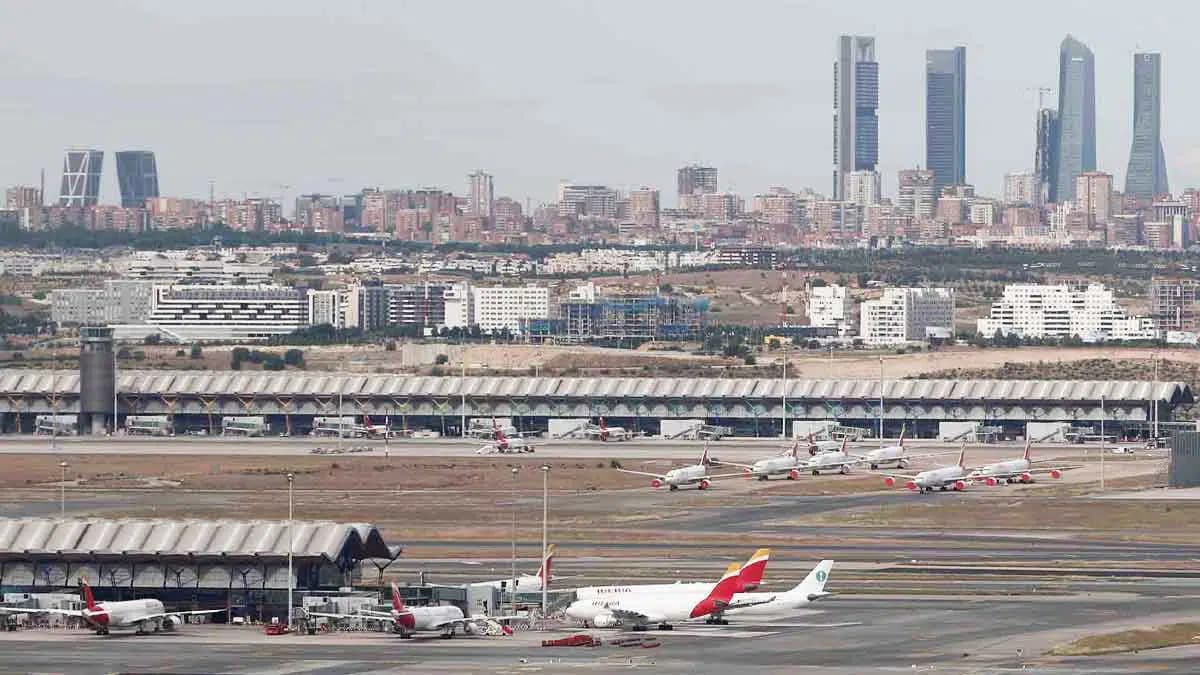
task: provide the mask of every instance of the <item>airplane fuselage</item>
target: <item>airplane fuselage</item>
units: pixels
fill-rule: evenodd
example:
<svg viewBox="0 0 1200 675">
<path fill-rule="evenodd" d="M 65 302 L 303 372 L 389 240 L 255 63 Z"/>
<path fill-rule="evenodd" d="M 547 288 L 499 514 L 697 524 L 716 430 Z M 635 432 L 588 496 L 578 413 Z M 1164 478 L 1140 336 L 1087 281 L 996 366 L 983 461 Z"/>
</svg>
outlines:
<svg viewBox="0 0 1200 675">
<path fill-rule="evenodd" d="M 750 474 L 761 479 L 776 475 L 789 475 L 793 472 L 803 467 L 803 463 L 795 458 L 788 456 L 779 456 L 760 460 L 754 463 L 749 471 Z"/>
<path fill-rule="evenodd" d="M 935 489 L 944 489 L 951 485 L 956 485 L 956 481 L 964 481 L 968 478 L 966 470 L 960 466 L 950 466 L 924 471 L 916 475 L 912 482 L 912 487 L 923 492 Z"/>
<path fill-rule="evenodd" d="M 876 468 L 886 466 L 891 466 L 902 468 L 907 465 L 907 460 L 904 456 L 905 450 L 902 446 L 891 446 L 870 451 L 864 455 L 864 461 L 872 468 Z"/>
<path fill-rule="evenodd" d="M 835 470 L 844 473 L 848 471 L 848 465 L 852 460 L 845 452 L 841 451 L 821 453 L 814 456 L 805 463 L 804 468 L 815 475 L 823 471 L 828 471 Z"/>
</svg>

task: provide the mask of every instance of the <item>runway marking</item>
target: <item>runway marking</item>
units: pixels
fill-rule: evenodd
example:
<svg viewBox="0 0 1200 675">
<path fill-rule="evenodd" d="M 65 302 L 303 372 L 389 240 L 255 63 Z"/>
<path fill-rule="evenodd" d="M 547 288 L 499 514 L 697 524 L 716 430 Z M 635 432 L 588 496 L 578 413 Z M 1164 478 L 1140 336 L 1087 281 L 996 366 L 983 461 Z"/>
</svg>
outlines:
<svg viewBox="0 0 1200 675">
<path fill-rule="evenodd" d="M 283 662 L 273 668 L 255 667 L 250 667 L 232 672 L 259 675 L 288 675 L 347 665 L 356 662 L 351 660 L 298 660 Z"/>
<path fill-rule="evenodd" d="M 723 627 L 715 627 L 711 628 L 700 628 L 684 629 L 676 628 L 670 631 L 656 631 L 652 633 L 648 632 L 645 634 L 668 639 L 673 635 L 692 637 L 750 638 L 757 637 L 766 637 L 778 634 L 779 631 L 730 630 Z"/>
</svg>

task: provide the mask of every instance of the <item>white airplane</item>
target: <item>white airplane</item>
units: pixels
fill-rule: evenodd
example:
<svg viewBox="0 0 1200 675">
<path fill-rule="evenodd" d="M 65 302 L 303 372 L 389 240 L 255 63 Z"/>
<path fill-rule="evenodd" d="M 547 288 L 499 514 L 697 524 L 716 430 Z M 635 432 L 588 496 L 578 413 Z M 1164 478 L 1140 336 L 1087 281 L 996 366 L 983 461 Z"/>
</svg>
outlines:
<svg viewBox="0 0 1200 675">
<path fill-rule="evenodd" d="M 494 423 L 493 430 L 493 440 L 476 450 L 476 454 L 498 454 L 521 453 L 534 453 L 534 446 L 522 437 L 508 437 L 502 429 Z"/>
<path fill-rule="evenodd" d="M 378 427 L 373 424 L 368 416 L 364 415 L 364 419 L 363 432 L 366 437 L 374 439 L 397 438 L 402 436 L 403 432 L 399 430 L 394 430 L 386 426 Z"/>
<path fill-rule="evenodd" d="M 1028 483 L 1034 482 L 1034 475 L 1044 473 L 1055 479 L 1061 478 L 1063 471 L 1074 467 L 1067 466 L 1047 467 L 1033 467 L 1030 456 L 1031 446 L 1027 440 L 1022 458 L 988 464 L 971 471 L 970 478 L 975 481 L 983 482 L 989 486 L 994 486 L 999 484 Z"/>
<path fill-rule="evenodd" d="M 738 596 L 738 603 L 744 606 L 727 609 L 716 613 L 714 617 L 721 618 L 728 616 L 760 618 L 784 618 L 793 614 L 795 610 L 799 609 L 830 594 L 823 590 L 834 563 L 832 560 L 822 560 L 802 581 L 790 590 L 779 593 L 743 593 Z"/>
<path fill-rule="evenodd" d="M 935 489 L 944 491 L 951 489 L 958 491 L 965 490 L 972 480 L 964 463 L 965 457 L 965 443 L 960 450 L 957 464 L 923 471 L 915 475 L 892 473 L 885 473 L 884 485 L 891 487 L 896 484 L 897 479 L 904 479 L 906 488 L 922 493 L 931 492 Z"/>
<path fill-rule="evenodd" d="M 608 427 L 605 418 L 601 415 L 598 426 L 593 426 L 589 424 L 584 433 L 588 438 L 595 438 L 601 441 L 627 441 L 633 437 L 633 433 L 622 427 Z"/>
<path fill-rule="evenodd" d="M 707 446 L 698 464 L 671 469 L 664 474 L 657 474 L 620 468 L 616 470 L 626 473 L 651 477 L 650 487 L 656 488 L 666 485 L 673 491 L 684 485 L 696 485 L 698 489 L 704 490 L 711 486 L 711 479 L 736 476 L 742 474 L 731 474 L 713 475 L 709 473 L 709 468 L 713 463 L 709 458 Z"/>
<path fill-rule="evenodd" d="M 905 433 L 903 429 L 896 445 L 882 447 L 868 452 L 863 455 L 857 455 L 862 463 L 868 465 L 870 469 L 875 470 L 886 465 L 890 465 L 896 468 L 903 469 L 907 468 L 910 460 L 952 454 L 952 451 L 915 454 L 908 454 L 904 445 Z"/>
<path fill-rule="evenodd" d="M 552 563 L 556 550 L 555 545 L 549 544 L 547 553 L 535 575 L 521 574 L 516 579 L 516 589 L 520 592 L 530 592 L 541 591 L 544 584 L 548 587 L 549 582 L 553 581 L 555 577 L 552 573 Z M 492 580 L 473 583 L 472 586 L 488 586 L 507 589 L 514 582 L 510 579 Z"/>
<path fill-rule="evenodd" d="M 466 617 L 460 607 L 449 605 L 407 607 L 402 600 L 397 585 L 392 583 L 392 611 L 388 613 L 371 610 L 363 610 L 355 614 L 339 614 L 315 612 L 307 612 L 308 616 L 341 619 L 362 619 L 393 620 L 395 633 L 406 639 L 419 632 L 439 632 L 443 638 L 452 638 L 460 628 L 466 634 L 486 634 L 489 622 L 506 620 L 516 617 Z"/>
<path fill-rule="evenodd" d="M 728 610 L 743 604 L 733 601 L 739 582 L 740 564 L 731 563 L 722 578 L 708 591 L 684 592 L 633 593 L 608 597 L 577 600 L 566 609 L 566 616 L 597 628 L 623 626 L 636 631 L 645 630 L 648 626 L 656 624 L 660 630 L 672 630 L 672 622 L 685 621 L 709 616 L 719 610 Z"/>
<path fill-rule="evenodd" d="M 825 452 L 838 451 L 842 446 L 841 442 L 834 440 L 815 440 L 813 432 L 808 434 L 808 452 L 810 456 Z"/>
<path fill-rule="evenodd" d="M 696 594 L 706 594 L 712 591 L 715 584 L 708 582 L 676 582 L 668 584 L 654 584 L 595 586 L 575 588 L 576 599 L 597 599 L 632 594 L 651 594 L 684 592 Z M 737 594 L 752 590 L 760 586 L 770 555 L 770 549 L 764 548 L 758 550 L 740 567 L 738 575 Z"/>
<path fill-rule="evenodd" d="M 761 481 L 769 480 L 771 476 L 783 475 L 789 480 L 795 480 L 799 478 L 800 472 L 810 460 L 798 455 L 799 441 L 795 441 L 791 449 L 779 455 L 759 460 L 749 465 L 732 462 L 718 462 L 719 464 L 739 467 L 743 469 L 746 478 L 756 478 Z"/>
<path fill-rule="evenodd" d="M 814 475 L 818 475 L 823 471 L 835 470 L 840 473 L 847 474 L 852 467 L 862 462 L 861 458 L 847 453 L 846 448 L 849 439 L 843 439 L 840 450 L 833 452 L 826 452 L 815 454 L 801 465 L 800 470 L 810 472 Z"/>
<path fill-rule="evenodd" d="M 85 580 L 82 584 L 82 592 L 87 606 L 82 610 L 17 608 L 4 607 L 3 612 L 40 614 L 48 613 L 79 617 L 98 635 L 109 635 L 111 630 L 135 630 L 137 634 L 173 630 L 184 622 L 184 616 L 213 614 L 227 611 L 227 609 L 200 610 L 167 612 L 162 602 L 156 599 L 144 599 L 96 603 L 91 588 Z"/>
</svg>

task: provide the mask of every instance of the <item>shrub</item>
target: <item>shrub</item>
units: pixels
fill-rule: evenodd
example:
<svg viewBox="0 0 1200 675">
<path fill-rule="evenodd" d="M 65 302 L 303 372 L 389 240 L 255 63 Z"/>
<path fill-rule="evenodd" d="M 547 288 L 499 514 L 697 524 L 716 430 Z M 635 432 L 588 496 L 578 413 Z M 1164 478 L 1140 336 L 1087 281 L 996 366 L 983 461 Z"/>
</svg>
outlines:
<svg viewBox="0 0 1200 675">
<path fill-rule="evenodd" d="M 284 353 L 283 360 L 287 365 L 294 366 L 302 366 L 304 363 L 304 353 L 301 349 L 289 349 Z"/>
<path fill-rule="evenodd" d="M 445 354 L 438 354 L 435 358 L 435 365 L 443 365 L 448 363 L 450 358 Z"/>
</svg>

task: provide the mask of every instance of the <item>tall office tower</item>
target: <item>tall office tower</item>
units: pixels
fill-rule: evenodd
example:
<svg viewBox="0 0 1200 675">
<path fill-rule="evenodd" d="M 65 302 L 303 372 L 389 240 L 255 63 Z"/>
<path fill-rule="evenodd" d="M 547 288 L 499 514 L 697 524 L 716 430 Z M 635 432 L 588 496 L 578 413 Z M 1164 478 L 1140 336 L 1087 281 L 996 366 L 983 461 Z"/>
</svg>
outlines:
<svg viewBox="0 0 1200 675">
<path fill-rule="evenodd" d="M 66 152 L 63 168 L 59 202 L 61 206 L 93 206 L 98 203 L 103 157 L 103 151 L 87 149 L 71 149 Z"/>
<path fill-rule="evenodd" d="M 1036 144 L 1034 164 L 1034 172 L 1037 177 L 1039 196 L 1039 205 L 1057 202 L 1057 162 L 1059 127 L 1058 114 L 1056 110 L 1041 108 L 1037 115 Z"/>
<path fill-rule="evenodd" d="M 487 218 L 492 215 L 492 207 L 494 200 L 493 176 L 480 169 L 468 175 L 468 194 L 467 215 Z"/>
<path fill-rule="evenodd" d="M 1055 202 L 1071 201 L 1075 199 L 1075 179 L 1079 174 L 1096 170 L 1095 82 L 1093 53 L 1084 45 L 1068 34 L 1061 44 L 1060 52 L 1058 123 L 1057 175 Z"/>
<path fill-rule="evenodd" d="M 145 208 L 146 200 L 160 197 L 154 152 L 147 151 L 120 151 L 115 153 L 122 206 L 126 208 Z"/>
<path fill-rule="evenodd" d="M 929 220 L 933 217 L 937 202 L 937 192 L 934 187 L 934 175 L 932 171 L 919 169 L 899 170 L 898 177 L 899 186 L 897 200 L 897 208 L 901 214 L 911 217 L 917 221 Z"/>
<path fill-rule="evenodd" d="M 1157 53 L 1134 53 L 1134 86 L 1133 137 L 1126 177 L 1125 195 L 1149 199 L 1169 192 L 1165 157 L 1161 141 L 1161 119 L 1160 115 L 1161 93 L 1161 55 Z"/>
<path fill-rule="evenodd" d="M 693 164 L 677 169 L 677 193 L 679 201 L 678 208 L 690 208 L 692 204 L 688 197 L 702 194 L 715 193 L 719 192 L 718 181 L 718 168 Z"/>
<path fill-rule="evenodd" d="M 878 160 L 878 64 L 875 60 L 875 41 L 873 37 L 843 35 L 839 38 L 837 59 L 834 65 L 834 117 L 833 186 L 834 200 L 846 200 L 847 176 L 853 171 L 876 171 Z"/>
<path fill-rule="evenodd" d="M 926 50 L 926 167 L 935 173 L 935 185 L 939 192 L 946 186 L 964 184 L 966 180 L 965 171 L 965 95 L 966 61 L 965 46 L 951 49 Z"/>
</svg>

